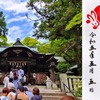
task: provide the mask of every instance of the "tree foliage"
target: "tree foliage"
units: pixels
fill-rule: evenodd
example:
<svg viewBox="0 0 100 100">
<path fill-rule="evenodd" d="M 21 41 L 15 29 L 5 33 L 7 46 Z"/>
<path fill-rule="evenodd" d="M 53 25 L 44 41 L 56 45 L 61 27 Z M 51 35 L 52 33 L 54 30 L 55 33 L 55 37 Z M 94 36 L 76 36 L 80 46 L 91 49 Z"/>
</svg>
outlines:
<svg viewBox="0 0 100 100">
<path fill-rule="evenodd" d="M 6 46 L 7 44 L 7 37 L 3 35 L 0 35 L 0 48 L 2 46 Z"/>
<path fill-rule="evenodd" d="M 51 49 L 52 53 L 53 53 L 57 56 L 61 56 L 65 59 L 67 64 L 66 65 L 67 68 L 67 65 L 70 65 L 70 67 L 74 65 L 82 66 L 81 65 L 81 57 L 82 59 L 81 52 L 82 54 L 81 49 L 81 41 L 76 41 L 75 39 L 77 38 L 66 39 L 60 38 L 62 39 L 58 39 L 51 42 Z M 80 66 L 79 69 L 78 69 L 81 75 L 81 70 L 80 72 L 81 68 Z M 67 69 L 66 70 L 67 72 Z"/>
<path fill-rule="evenodd" d="M 0 35 L 7 35 L 8 29 L 6 27 L 5 17 L 4 17 L 2 12 L 0 12 Z"/>
<path fill-rule="evenodd" d="M 35 45 L 41 43 L 34 38 L 28 37 L 27 37 L 25 38 L 24 39 L 22 42 L 24 45 L 32 47 L 33 46 L 37 46 Z"/>
<path fill-rule="evenodd" d="M 52 52 L 59 56 L 63 56 L 66 60 L 67 65 L 72 65 L 77 64 L 79 68 L 79 72 L 81 73 L 81 69 L 82 64 L 81 60 L 82 60 L 81 52 L 82 44 L 81 46 L 82 37 L 81 39 L 82 35 L 82 1 L 76 0 L 41 0 L 40 5 L 36 6 L 36 3 L 40 2 L 36 0 L 30 0 L 27 5 L 27 7 L 30 7 L 32 9 L 36 10 L 36 11 L 35 15 L 38 16 L 39 20 L 41 23 L 38 22 L 38 19 L 34 24 L 34 25 L 36 29 L 33 34 L 33 36 L 36 36 L 37 38 L 41 37 L 49 39 L 51 42 L 51 48 Z"/>
<path fill-rule="evenodd" d="M 70 20 L 66 27 L 67 30 L 69 30 L 73 28 L 74 26 L 79 25 L 81 28 L 82 18 L 82 12 L 81 12 L 77 14 L 72 18 L 71 22 Z"/>
<path fill-rule="evenodd" d="M 69 70 L 70 66 L 69 64 L 64 62 L 60 62 L 59 64 L 58 62 L 57 69 L 59 72 L 67 72 L 65 71 Z"/>
<path fill-rule="evenodd" d="M 38 51 L 41 53 L 52 53 L 51 48 L 51 43 L 50 42 L 48 43 L 41 43 L 36 46 Z"/>
<path fill-rule="evenodd" d="M 6 27 L 5 17 L 3 16 L 3 12 L 0 12 L 0 46 L 4 46 L 7 45 L 7 37 L 6 37 L 8 30 Z"/>
<path fill-rule="evenodd" d="M 45 5 L 43 7 L 39 7 L 34 4 L 36 4 L 36 0 L 31 0 L 28 2 L 28 6 L 32 8 L 33 9 L 35 9 L 37 13 L 36 15 L 40 17 L 41 17 L 41 24 L 36 26 L 39 28 L 36 31 L 35 30 L 33 35 L 38 37 L 42 37 L 49 38 L 51 40 L 58 39 L 56 38 L 64 37 L 66 40 L 68 37 L 67 33 L 68 34 L 73 32 L 71 31 L 65 30 L 66 25 L 70 23 L 68 22 L 73 19 L 74 16 L 78 15 L 81 11 L 81 5 L 80 7 L 81 1 L 76 0 L 76 2 L 73 2 L 74 0 L 72 2 L 68 0 L 48 0 L 51 2 L 46 2 L 46 0 L 40 0 L 42 1 L 41 4 L 42 5 L 44 1 Z M 80 33 L 81 29 L 77 24 L 73 26 L 78 26 L 73 30 L 78 29 L 80 30 L 78 30 Z M 76 22 L 78 21 L 77 19 Z M 81 25 L 81 22 L 80 23 Z"/>
</svg>

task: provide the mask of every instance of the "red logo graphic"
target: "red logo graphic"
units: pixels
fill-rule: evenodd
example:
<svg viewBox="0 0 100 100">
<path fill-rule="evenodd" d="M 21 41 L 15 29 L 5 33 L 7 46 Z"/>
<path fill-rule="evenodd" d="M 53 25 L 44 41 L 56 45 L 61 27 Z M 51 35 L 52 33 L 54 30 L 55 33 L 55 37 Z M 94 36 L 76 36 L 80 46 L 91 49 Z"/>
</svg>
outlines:
<svg viewBox="0 0 100 100">
<path fill-rule="evenodd" d="M 93 27 L 93 29 L 97 29 L 100 24 L 100 5 L 98 6 L 93 10 L 92 10 L 90 14 L 87 14 L 88 21 L 87 19 L 86 23 L 88 24 L 91 23 Z"/>
</svg>

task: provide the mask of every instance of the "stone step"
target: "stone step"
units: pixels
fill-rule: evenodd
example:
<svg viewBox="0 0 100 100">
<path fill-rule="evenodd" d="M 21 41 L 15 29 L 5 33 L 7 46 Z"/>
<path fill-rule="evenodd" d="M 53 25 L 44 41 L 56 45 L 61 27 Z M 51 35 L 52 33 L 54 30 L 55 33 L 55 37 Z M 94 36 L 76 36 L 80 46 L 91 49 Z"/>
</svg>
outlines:
<svg viewBox="0 0 100 100">
<path fill-rule="evenodd" d="M 60 99 L 64 96 L 42 96 L 42 100 L 62 100 Z"/>
<path fill-rule="evenodd" d="M 40 91 L 40 95 L 41 94 L 43 99 L 41 100 L 61 100 L 61 98 L 66 94 L 62 92 L 61 92 L 60 88 L 54 89 L 50 89 L 46 88 L 46 86 L 35 86 L 37 87 L 38 87 Z M 30 88 L 32 88 L 36 87 L 34 86 L 29 86 L 30 90 L 33 90 Z"/>
<path fill-rule="evenodd" d="M 65 94 L 61 92 L 57 93 L 56 92 L 54 93 L 41 93 L 41 94 L 43 98 L 43 100 L 61 100 L 61 99 Z"/>
<path fill-rule="evenodd" d="M 61 98 L 66 94 L 62 92 L 55 90 L 57 91 L 50 91 L 50 89 L 47 93 L 46 90 L 44 93 L 43 90 L 41 94 L 43 98 L 42 100 L 61 100 Z"/>
<path fill-rule="evenodd" d="M 56 92 L 52 93 L 46 92 L 48 93 L 41 93 L 42 96 L 64 96 L 65 94 L 66 93 L 60 92 Z"/>
</svg>

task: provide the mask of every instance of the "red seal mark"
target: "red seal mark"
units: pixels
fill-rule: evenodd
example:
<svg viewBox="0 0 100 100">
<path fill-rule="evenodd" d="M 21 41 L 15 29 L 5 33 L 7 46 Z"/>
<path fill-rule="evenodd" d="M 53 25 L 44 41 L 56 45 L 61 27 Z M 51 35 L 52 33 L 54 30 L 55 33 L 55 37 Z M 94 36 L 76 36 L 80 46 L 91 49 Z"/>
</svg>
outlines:
<svg viewBox="0 0 100 100">
<path fill-rule="evenodd" d="M 86 21 L 87 24 L 90 24 L 91 23 L 93 27 L 93 29 L 97 29 L 100 24 L 100 5 L 98 6 L 93 10 L 89 13 L 91 14 L 87 14 L 87 18 L 88 18 Z"/>
</svg>

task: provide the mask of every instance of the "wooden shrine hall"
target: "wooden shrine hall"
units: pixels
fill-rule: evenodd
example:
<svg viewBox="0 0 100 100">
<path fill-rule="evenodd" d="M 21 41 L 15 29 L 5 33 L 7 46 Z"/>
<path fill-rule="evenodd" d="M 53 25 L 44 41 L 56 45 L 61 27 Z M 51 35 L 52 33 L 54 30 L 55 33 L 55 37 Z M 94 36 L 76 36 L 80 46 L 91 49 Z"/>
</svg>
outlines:
<svg viewBox="0 0 100 100">
<path fill-rule="evenodd" d="M 28 82 L 32 83 L 33 84 L 45 84 L 46 82 L 46 75 L 50 75 L 52 81 L 55 81 L 54 69 L 57 63 L 57 59 L 54 58 L 54 54 L 42 54 L 37 51 L 36 52 L 36 48 L 28 47 L 24 45 L 20 42 L 20 39 L 17 39 L 15 43 L 12 46 L 8 47 L 0 47 L 0 73 L 2 73 L 2 78 L 4 74 L 4 73 L 12 71 L 11 70 L 11 68 L 13 68 L 17 70 L 19 67 L 20 65 L 24 71 L 26 76 L 27 76 Z"/>
</svg>

